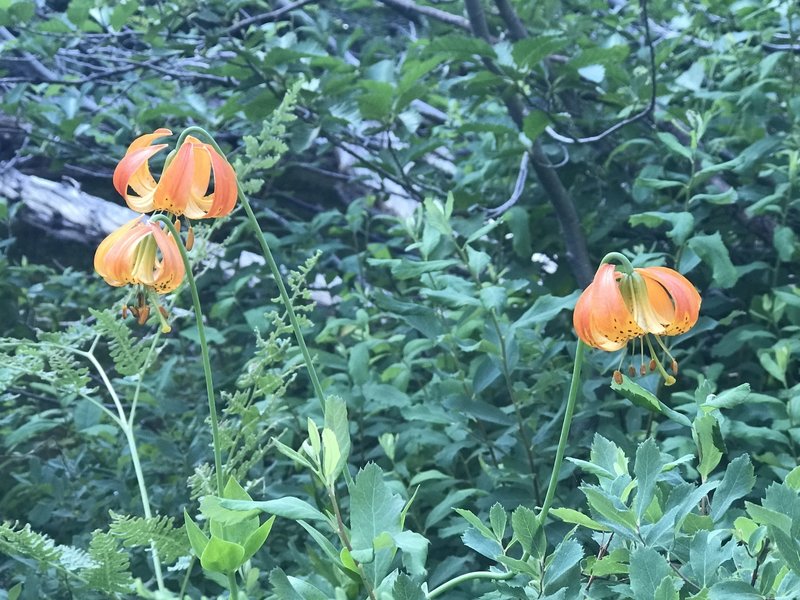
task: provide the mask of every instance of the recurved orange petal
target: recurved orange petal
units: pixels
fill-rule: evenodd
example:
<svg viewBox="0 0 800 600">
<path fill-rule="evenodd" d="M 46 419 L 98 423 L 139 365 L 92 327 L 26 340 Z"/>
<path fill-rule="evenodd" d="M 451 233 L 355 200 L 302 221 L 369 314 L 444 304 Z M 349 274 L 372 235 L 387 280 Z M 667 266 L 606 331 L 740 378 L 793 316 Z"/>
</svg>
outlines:
<svg viewBox="0 0 800 600">
<path fill-rule="evenodd" d="M 649 267 L 638 270 L 645 279 L 649 280 L 662 287 L 670 297 L 673 308 L 673 315 L 666 327 L 665 335 L 677 335 L 685 332 L 695 325 L 698 319 L 701 302 L 701 297 L 693 285 L 683 275 L 672 269 L 664 267 Z M 664 309 L 664 300 L 655 295 L 654 300 L 660 303 L 658 311 Z M 652 285 L 647 285 L 649 291 Z"/>
</svg>

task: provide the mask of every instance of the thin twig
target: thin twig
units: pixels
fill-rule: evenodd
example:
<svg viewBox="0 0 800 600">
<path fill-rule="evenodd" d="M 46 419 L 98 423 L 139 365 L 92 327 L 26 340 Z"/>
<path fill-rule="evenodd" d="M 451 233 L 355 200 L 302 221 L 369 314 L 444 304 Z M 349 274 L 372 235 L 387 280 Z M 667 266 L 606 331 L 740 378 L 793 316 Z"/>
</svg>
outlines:
<svg viewBox="0 0 800 600">
<path fill-rule="evenodd" d="M 651 37 L 647 7 L 647 0 L 640 0 L 643 24 L 645 32 L 645 40 L 649 50 L 649 56 L 651 79 L 651 96 L 648 104 L 644 109 L 632 116 L 622 120 L 600 133 L 592 136 L 577 138 L 560 134 L 552 127 L 548 125 L 545 129 L 546 133 L 552 138 L 560 142 L 567 144 L 583 144 L 597 142 L 627 125 L 646 117 L 654 112 L 656 103 L 657 85 L 656 73 L 655 52 Z"/>
<path fill-rule="evenodd" d="M 524 190 L 524 186 L 527 176 L 530 157 L 529 153 L 525 151 L 522 156 L 519 168 L 517 179 L 512 193 L 508 200 L 501 205 L 487 211 L 488 217 L 497 218 L 517 203 Z"/>
<path fill-rule="evenodd" d="M 308 4 L 316 0 L 297 0 L 297 1 L 272 11 L 253 16 L 239 21 L 226 29 L 224 33 L 231 34 L 247 27 L 253 24 L 274 21 L 293 10 Z"/>
<path fill-rule="evenodd" d="M 409 0 L 376 0 L 379 2 L 391 8 L 403 11 L 410 11 L 430 18 L 459 28 L 468 32 L 472 32 L 470 21 L 462 16 L 456 15 L 443 10 L 432 7 L 419 5 Z"/>
</svg>

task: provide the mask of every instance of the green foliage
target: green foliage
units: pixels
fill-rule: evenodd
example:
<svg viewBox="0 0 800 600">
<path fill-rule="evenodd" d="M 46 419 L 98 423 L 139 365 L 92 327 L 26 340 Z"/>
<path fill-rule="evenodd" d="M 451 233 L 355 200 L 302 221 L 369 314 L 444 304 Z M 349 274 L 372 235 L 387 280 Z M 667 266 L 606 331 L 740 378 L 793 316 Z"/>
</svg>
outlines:
<svg viewBox="0 0 800 600">
<path fill-rule="evenodd" d="M 133 517 L 112 513 L 109 533 L 121 539 L 123 547 L 128 548 L 142 547 L 148 548 L 152 545 L 165 564 L 170 565 L 176 562 L 180 558 L 189 554 L 189 548 L 186 534 L 181 527 L 176 528 L 172 517 L 159 516 L 151 518 Z"/>
</svg>

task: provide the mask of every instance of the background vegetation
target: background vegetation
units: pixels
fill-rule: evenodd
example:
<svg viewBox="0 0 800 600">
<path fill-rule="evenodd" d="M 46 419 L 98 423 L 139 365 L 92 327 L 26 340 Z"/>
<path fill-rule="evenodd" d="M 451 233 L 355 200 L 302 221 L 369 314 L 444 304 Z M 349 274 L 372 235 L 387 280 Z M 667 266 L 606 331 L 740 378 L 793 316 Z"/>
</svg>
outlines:
<svg viewBox="0 0 800 600">
<path fill-rule="evenodd" d="M 798 245 L 798 16 L 795 2 L 522 0 L 278 2 L 139 2 L 0 0 L 0 159 L 5 169 L 64 181 L 117 203 L 110 175 L 132 138 L 160 127 L 203 126 L 215 134 L 243 177 L 279 263 L 301 270 L 293 282 L 298 302 L 308 306 L 308 335 L 326 391 L 345 399 L 350 422 L 349 473 L 363 469 L 387 498 L 412 499 L 403 527 L 428 541 L 402 548 L 386 571 L 385 597 L 416 598 L 457 575 L 502 564 L 517 574 L 506 582 L 471 581 L 447 592 L 446 598 L 574 598 L 581 592 L 591 598 L 796 598 L 800 579 L 800 502 L 795 468 L 800 440 Z M 136 433 L 154 512 L 180 520 L 208 490 L 210 452 L 202 376 L 189 294 L 179 290 L 172 309 L 173 334 L 154 338 L 156 325 L 122 327 L 118 315 L 124 291 L 108 288 L 90 269 L 95 245 L 61 242 L 18 222 L 21 203 L 0 197 L 0 218 L 7 233 L 0 255 L 0 390 L 0 518 L 0 598 L 88 598 L 131 594 L 130 576 L 153 588 L 143 542 L 126 533 L 123 515 L 142 516 L 126 441 L 90 399 L 111 405 L 98 370 L 81 356 L 54 350 L 53 343 L 86 351 L 105 369 L 126 406 L 137 396 Z M 198 265 L 215 375 L 228 407 L 224 428 L 238 454 L 235 473 L 256 501 L 295 496 L 324 511 L 331 506 L 314 479 L 271 440 L 296 450 L 307 437 L 307 417 L 322 427 L 323 417 L 281 314 L 271 316 L 275 292 L 239 213 L 207 235 L 215 246 Z M 603 255 L 612 249 L 627 252 L 637 265 L 665 264 L 686 273 L 704 297 L 699 324 L 673 344 L 681 369 L 677 384 L 665 389 L 654 374 L 636 380 L 659 398 L 609 387 L 619 356 L 590 351 L 557 501 L 546 544 L 522 533 L 526 511 L 541 505 L 551 470 L 576 347 L 570 310 Z M 248 598 L 362 598 L 365 594 L 298 522 L 281 517 L 246 573 Z M 166 586 L 196 598 L 223 593 L 179 547 Z M 119 586 L 92 584 L 97 557 L 114 554 Z M 20 535 L 24 523 L 62 545 L 96 550 L 88 555 L 47 554 L 43 537 Z"/>
</svg>

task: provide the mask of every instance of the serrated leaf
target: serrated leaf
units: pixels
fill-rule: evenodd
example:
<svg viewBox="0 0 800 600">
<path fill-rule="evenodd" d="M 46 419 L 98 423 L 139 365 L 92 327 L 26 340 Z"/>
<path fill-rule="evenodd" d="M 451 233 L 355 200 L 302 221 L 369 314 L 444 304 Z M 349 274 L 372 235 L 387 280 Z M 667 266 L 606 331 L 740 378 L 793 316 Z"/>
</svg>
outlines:
<svg viewBox="0 0 800 600">
<path fill-rule="evenodd" d="M 640 521 L 651 502 L 655 494 L 656 481 L 661 472 L 665 462 L 661 457 L 661 452 L 653 439 L 651 437 L 638 447 L 634 465 L 634 472 L 637 483 L 637 492 L 634 504 L 637 518 Z"/>
<path fill-rule="evenodd" d="M 664 579 L 672 576 L 672 571 L 665 558 L 652 548 L 638 547 L 631 552 L 630 561 L 630 585 L 635 597 L 643 599 L 655 597 L 656 590 L 661 586 Z"/>
<path fill-rule="evenodd" d="M 563 541 L 556 547 L 546 566 L 542 582 L 544 594 L 551 594 L 563 588 L 573 588 L 580 583 L 580 562 L 583 558 L 583 548 L 578 542 L 571 538 Z"/>
<path fill-rule="evenodd" d="M 507 514 L 501 503 L 496 503 L 491 507 L 489 516 L 491 527 L 496 539 L 501 542 L 504 536 L 507 523 Z"/>
<path fill-rule="evenodd" d="M 179 558 L 189 554 L 189 547 L 187 543 L 187 534 L 182 527 L 174 527 L 174 517 L 158 516 L 149 518 L 125 516 L 111 512 L 112 522 L 109 528 L 111 534 L 121 539 L 124 547 L 129 548 L 154 546 L 161 561 L 168 565 L 175 563 Z"/>
<path fill-rule="evenodd" d="M 515 536 L 520 543 L 524 551 L 535 556 L 534 547 L 534 542 L 537 536 L 540 532 L 540 524 L 533 510 L 523 506 L 519 506 L 512 514 L 512 528 Z"/>
<path fill-rule="evenodd" d="M 728 466 L 722 481 L 713 495 L 710 514 L 715 523 L 721 520 L 733 502 L 747 495 L 754 487 L 756 480 L 752 463 L 747 455 L 743 454 L 732 461 Z"/>
</svg>

